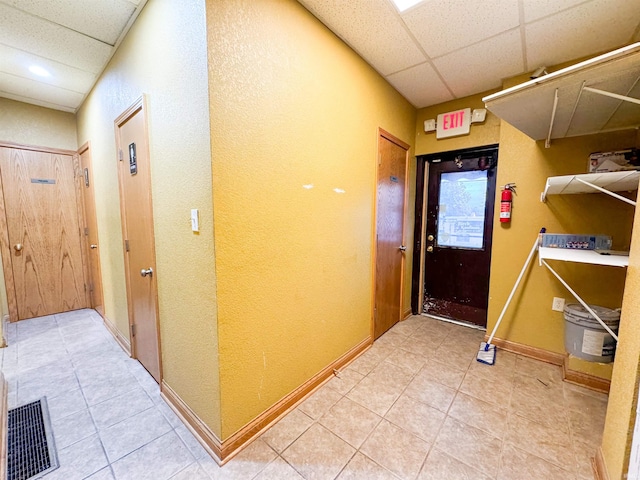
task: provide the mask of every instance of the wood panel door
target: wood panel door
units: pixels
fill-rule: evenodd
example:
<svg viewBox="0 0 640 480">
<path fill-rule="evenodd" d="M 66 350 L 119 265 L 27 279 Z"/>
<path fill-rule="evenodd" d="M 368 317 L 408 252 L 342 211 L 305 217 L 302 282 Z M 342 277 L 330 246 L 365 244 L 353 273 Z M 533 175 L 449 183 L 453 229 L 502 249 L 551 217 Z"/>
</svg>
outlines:
<svg viewBox="0 0 640 480">
<path fill-rule="evenodd" d="M 157 302 L 157 293 L 154 234 L 151 189 L 150 163 L 145 116 L 142 98 L 137 103 L 121 115 L 116 121 L 119 173 L 125 256 L 125 266 L 127 281 L 127 290 L 131 332 L 132 353 L 160 384 L 161 378 L 161 370 Z"/>
<path fill-rule="evenodd" d="M 409 146 L 388 133 L 381 130 L 378 141 L 378 170 L 376 207 L 376 255 L 374 317 L 374 340 L 379 337 L 402 318 L 402 297 L 405 243 L 404 242 L 405 196 L 406 190 L 408 150 Z"/>
<path fill-rule="evenodd" d="M 89 145 L 87 144 L 80 148 L 79 153 L 84 210 L 84 232 L 85 250 L 88 251 L 88 282 L 90 305 L 93 308 L 102 316 L 104 316 L 104 307 L 101 272 L 100 257 L 100 251 L 98 237 L 98 229 L 95 205 L 95 193 L 94 189 L 92 164 Z"/>
<path fill-rule="evenodd" d="M 6 235 L 3 256 L 7 287 L 10 306 L 15 306 L 15 319 L 20 320 L 83 308 L 87 307 L 84 268 L 82 261 L 80 219 L 81 208 L 77 197 L 76 168 L 73 156 L 25 149 L 1 147 L 0 152 L 0 168 L 6 224 Z"/>
</svg>

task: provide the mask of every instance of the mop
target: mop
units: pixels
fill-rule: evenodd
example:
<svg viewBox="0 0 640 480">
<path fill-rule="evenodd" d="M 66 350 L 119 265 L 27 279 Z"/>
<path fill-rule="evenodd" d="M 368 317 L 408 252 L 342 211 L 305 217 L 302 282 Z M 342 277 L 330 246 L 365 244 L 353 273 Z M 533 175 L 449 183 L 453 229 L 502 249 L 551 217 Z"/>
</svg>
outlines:
<svg viewBox="0 0 640 480">
<path fill-rule="evenodd" d="M 477 355 L 477 361 L 489 365 L 495 365 L 496 347 L 493 345 L 491 343 L 498 328 L 513 297 L 518 286 L 534 255 L 538 248 L 540 236 L 537 236 L 532 248 L 520 273 L 506 302 L 492 331 L 490 336 L 487 342 L 481 342 L 480 348 Z M 543 233 L 547 230 L 543 227 L 539 233 Z"/>
</svg>

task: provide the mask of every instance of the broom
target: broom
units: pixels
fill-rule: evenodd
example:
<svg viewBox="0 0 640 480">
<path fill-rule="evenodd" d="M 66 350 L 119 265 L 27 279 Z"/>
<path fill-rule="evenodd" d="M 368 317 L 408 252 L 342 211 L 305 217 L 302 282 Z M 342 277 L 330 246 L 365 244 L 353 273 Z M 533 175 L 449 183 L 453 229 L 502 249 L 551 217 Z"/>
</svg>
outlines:
<svg viewBox="0 0 640 480">
<path fill-rule="evenodd" d="M 477 361 L 488 365 L 495 365 L 496 348 L 494 344 L 493 346 L 491 343 L 498 328 L 514 295 L 517 288 L 534 255 L 538 248 L 539 242 L 539 236 L 537 236 L 532 248 L 520 273 L 506 302 L 492 331 L 490 336 L 487 342 L 481 342 L 477 357 Z M 543 233 L 547 230 L 543 227 L 539 233 Z"/>
</svg>

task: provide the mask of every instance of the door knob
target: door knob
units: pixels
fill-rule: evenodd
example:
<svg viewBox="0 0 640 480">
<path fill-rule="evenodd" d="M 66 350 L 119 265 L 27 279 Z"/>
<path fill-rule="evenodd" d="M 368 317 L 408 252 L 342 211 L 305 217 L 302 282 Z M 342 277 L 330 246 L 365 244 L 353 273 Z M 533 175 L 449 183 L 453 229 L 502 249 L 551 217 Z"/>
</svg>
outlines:
<svg viewBox="0 0 640 480">
<path fill-rule="evenodd" d="M 153 275 L 153 269 L 151 268 L 147 269 L 142 269 L 140 272 L 140 273 L 142 277 L 151 276 Z"/>
<path fill-rule="evenodd" d="M 398 247 L 400 251 L 404 251 L 402 252 L 406 251 L 407 247 L 403 245 L 402 245 Z"/>
<path fill-rule="evenodd" d="M 97 249 L 98 245 L 97 247 L 97 244 L 91 244 L 90 247 L 92 249 Z"/>
<path fill-rule="evenodd" d="M 430 253 L 433 252 L 434 249 L 433 246 L 428 246 L 426 250 Z"/>
<path fill-rule="evenodd" d="M 23 249 L 23 245 L 20 243 L 18 243 L 14 245 L 14 248 L 16 252 L 19 252 Z"/>
<path fill-rule="evenodd" d="M 434 240 L 434 236 L 431 234 L 429 234 L 427 238 L 428 241 L 432 241 Z"/>
</svg>

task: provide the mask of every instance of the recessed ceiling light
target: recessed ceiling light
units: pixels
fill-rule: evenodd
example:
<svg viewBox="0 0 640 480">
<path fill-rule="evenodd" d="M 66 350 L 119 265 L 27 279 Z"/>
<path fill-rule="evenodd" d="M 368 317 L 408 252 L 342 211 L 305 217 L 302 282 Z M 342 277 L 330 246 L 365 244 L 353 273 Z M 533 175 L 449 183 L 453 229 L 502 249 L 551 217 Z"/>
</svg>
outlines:
<svg viewBox="0 0 640 480">
<path fill-rule="evenodd" d="M 43 77 L 47 77 L 51 76 L 51 73 L 42 67 L 35 65 L 33 65 L 28 68 L 30 72 L 36 75 Z"/>
<path fill-rule="evenodd" d="M 422 2 L 422 0 L 393 0 L 393 2 L 396 6 L 396 8 L 400 11 L 398 12 L 403 12 L 408 9 Z"/>
</svg>

